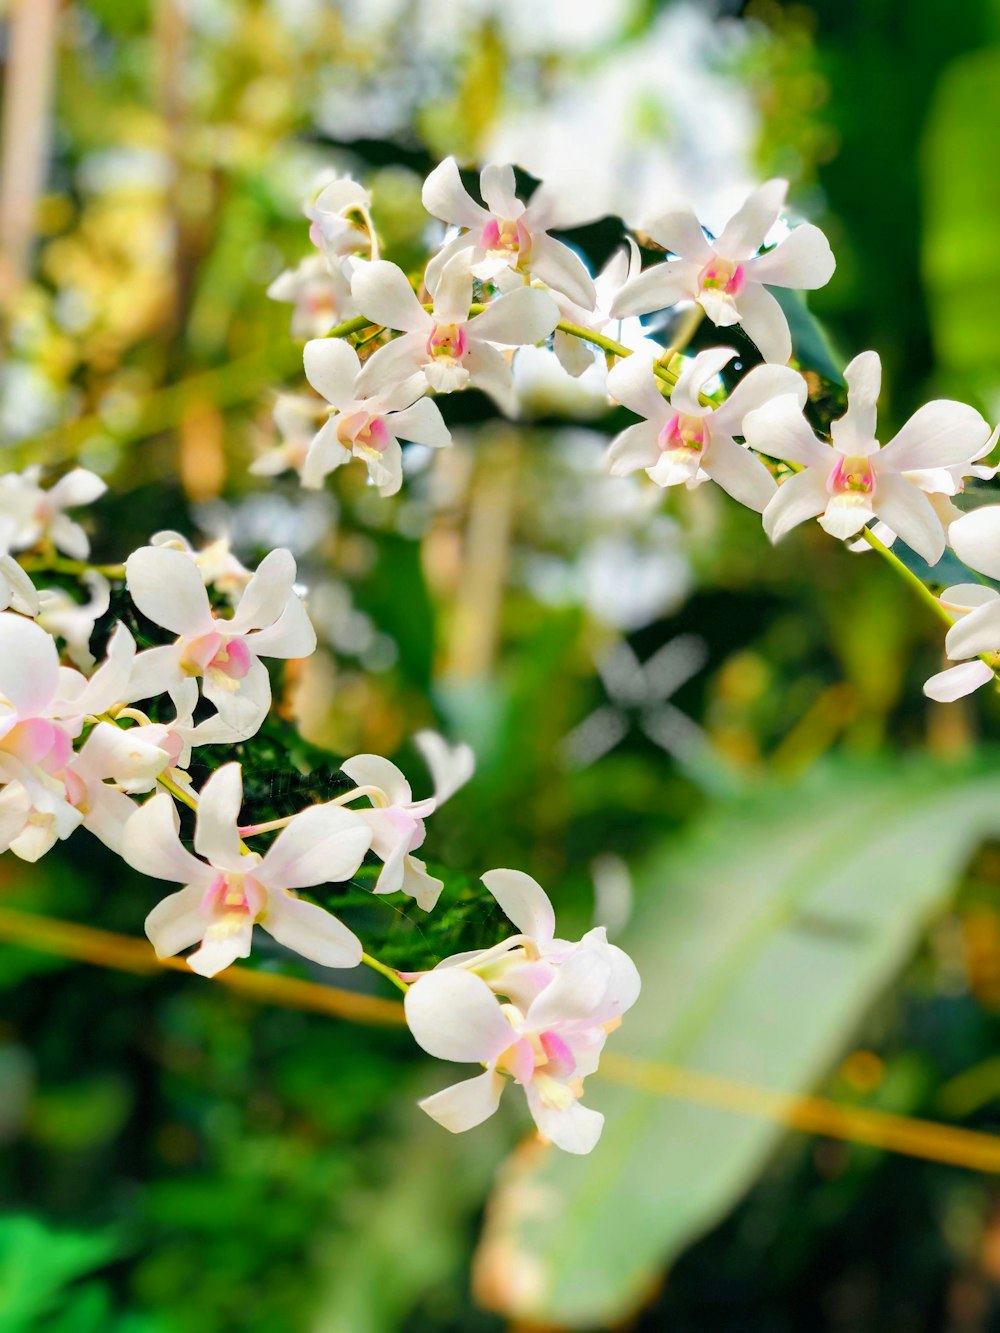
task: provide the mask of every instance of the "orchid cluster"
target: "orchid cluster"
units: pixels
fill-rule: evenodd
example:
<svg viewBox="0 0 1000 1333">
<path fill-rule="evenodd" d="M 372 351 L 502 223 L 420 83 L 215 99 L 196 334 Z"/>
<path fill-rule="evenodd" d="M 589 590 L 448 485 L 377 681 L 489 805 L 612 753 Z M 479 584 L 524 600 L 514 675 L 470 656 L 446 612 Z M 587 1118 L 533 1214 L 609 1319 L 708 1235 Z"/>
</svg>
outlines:
<svg viewBox="0 0 1000 1333">
<path fill-rule="evenodd" d="M 970 479 L 990 480 L 998 469 L 986 461 L 998 438 L 978 411 L 957 401 L 937 400 L 923 406 L 883 445 L 876 434 L 882 370 L 876 351 L 862 352 L 845 368 L 846 407 L 817 433 L 822 413 L 805 374 L 790 363 L 794 347 L 785 308 L 772 289 L 814 290 L 833 276 L 835 260 L 824 234 L 813 223 L 785 221 L 787 181 L 770 180 L 753 192 L 716 236 L 689 209 L 677 208 L 638 220 L 600 274 L 592 275 L 578 250 L 552 233 L 591 221 L 543 184 L 522 200 L 511 165 L 487 165 L 478 179 L 481 202 L 468 193 L 454 158 L 445 160 L 424 181 L 423 206 L 444 227 L 440 246 L 415 280 L 379 256 L 368 200 L 356 183 L 342 179 L 306 208 L 321 255 L 306 263 L 326 262 L 325 328 L 304 347 L 305 376 L 325 401 L 282 398 L 274 415 L 285 441 L 256 462 L 260 473 L 294 469 L 309 487 L 353 456 L 365 461 L 371 483 L 387 496 L 402 486 L 401 440 L 440 448 L 451 439 L 434 398 L 469 387 L 482 389 L 505 414 L 518 416 L 517 364 L 523 348 L 541 351 L 570 376 L 601 374 L 609 408 L 620 405 L 638 418 L 610 441 L 606 469 L 617 478 L 640 472 L 657 487 L 716 485 L 762 517 L 763 529 L 774 543 L 811 518 L 854 551 L 877 549 L 890 561 L 897 538 L 933 567 L 949 546 L 974 569 L 1000 577 L 1000 509 L 964 517 L 955 500 Z M 961 664 L 926 682 L 933 699 L 954 699 L 993 678 L 1000 661 L 1000 594 L 980 584 L 962 584 L 942 591 L 937 609 L 950 623 L 945 652 Z M 687 344 L 704 318 L 723 331 L 738 324 L 762 359 L 731 385 L 724 375 L 741 353 L 725 343 L 685 356 Z M 313 279 L 301 268 L 280 278 L 271 292 L 295 303 L 294 329 L 304 329 L 316 301 Z M 640 321 L 674 319 L 675 341 L 663 348 Z M 335 251 L 318 228 L 317 217 L 340 244 Z M 335 199 L 344 201 L 336 223 L 329 216 Z M 639 243 L 655 256 L 644 268 Z"/>
<path fill-rule="evenodd" d="M 343 793 L 265 823 L 241 823 L 245 773 L 230 753 L 259 733 L 273 707 L 271 662 L 309 657 L 317 641 L 291 552 L 274 549 L 250 572 L 221 541 L 199 550 L 176 532 L 159 532 L 117 566 L 92 566 L 86 532 L 67 512 L 99 499 L 105 483 L 79 467 L 46 491 L 36 470 L 0 476 L 0 848 L 33 862 L 81 826 L 145 875 L 177 886 L 146 917 L 146 931 L 160 957 L 189 952 L 188 966 L 208 978 L 250 954 L 255 926 L 314 964 L 338 969 L 367 964 L 405 992 L 405 1016 L 418 1045 L 437 1058 L 483 1067 L 481 1072 L 424 1100 L 423 1110 L 452 1132 L 472 1128 L 494 1112 L 509 1081 L 521 1085 L 540 1135 L 569 1152 L 589 1153 L 601 1133 L 602 1117 L 582 1104 L 583 1080 L 596 1069 L 604 1042 L 639 995 L 637 969 L 598 927 L 575 942 L 558 939 L 551 900 L 530 876 L 510 868 L 488 871 L 482 880 L 517 932 L 492 947 L 446 958 L 430 971 L 400 972 L 366 953 L 358 936 L 319 900 L 321 888 L 362 878 L 377 895 L 402 893 L 433 912 L 444 885 L 420 858 L 428 818 L 474 773 L 472 751 L 427 731 L 414 737 L 433 779 L 432 795 L 416 800 L 403 772 L 381 755 L 359 754 L 342 762 Z M 932 699 L 952 700 L 993 679 L 1000 662 L 1000 592 L 980 582 L 960 583 L 936 596 L 890 550 L 897 539 L 934 566 L 947 549 L 988 578 L 1000 578 L 1000 504 L 963 515 L 955 502 L 970 478 L 992 479 L 988 456 L 997 438 L 978 411 L 955 401 L 931 401 L 883 445 L 876 432 L 882 368 L 876 352 L 863 352 L 847 365 L 845 408 L 829 422 L 796 365 L 788 320 L 772 289 L 814 290 L 832 278 L 835 259 L 818 227 L 783 223 L 787 183 L 768 181 L 714 237 L 688 210 L 641 221 L 596 277 L 572 244 L 553 233 L 585 222 L 542 184 L 522 200 L 512 166 L 487 166 L 474 199 L 450 158 L 425 180 L 422 199 L 442 242 L 415 279 L 382 257 L 368 192 L 347 177 L 330 181 L 306 207 L 314 253 L 272 283 L 270 296 L 293 303 L 292 333 L 305 338 L 304 373 L 316 395 L 282 394 L 273 412 L 281 437 L 251 468 L 262 477 L 293 470 L 310 489 L 355 458 L 383 497 L 401 490 L 407 444 L 442 449 L 452 442 L 438 399 L 473 387 L 507 415 L 519 415 L 518 357 L 544 355 L 567 377 L 599 377 L 608 401 L 635 416 L 609 444 L 606 468 L 614 478 L 639 473 L 654 487 L 715 485 L 758 514 L 772 542 L 811 518 L 854 550 L 875 549 L 907 575 L 950 625 L 944 647 L 954 665 L 926 683 Z M 704 318 L 721 330 L 739 325 L 762 359 L 733 382 L 738 349 L 724 342 L 687 355 L 687 345 Z M 641 320 L 680 311 L 670 346 L 655 343 Z M 83 603 L 62 587 L 37 588 L 34 573 L 76 580 L 90 598 Z M 128 592 L 131 614 L 108 623 L 113 584 Z"/>
<path fill-rule="evenodd" d="M 46 492 L 35 472 L 0 477 L 4 606 L 0 613 L 0 847 L 31 863 L 82 827 L 141 873 L 176 886 L 146 917 L 145 930 L 160 958 L 187 953 L 189 968 L 209 978 L 250 954 L 256 925 L 287 949 L 322 967 L 347 969 L 366 962 L 413 998 L 413 1032 L 423 1047 L 488 1065 L 478 1093 L 452 1090 L 427 1104 L 428 1111 L 451 1129 L 469 1128 L 491 1113 L 507 1080 L 522 1084 L 540 1133 L 571 1152 L 589 1152 L 600 1134 L 601 1116 L 579 1104 L 583 1078 L 594 1069 L 603 1039 L 638 993 L 638 978 L 629 960 L 597 930 L 575 945 L 555 940 L 551 905 L 534 882 L 514 871 L 490 871 L 485 881 L 524 933 L 482 953 L 449 959 L 424 977 L 392 969 L 364 951 L 360 938 L 316 897 L 321 886 L 348 884 L 369 861 L 377 868 L 372 893 L 409 895 L 425 913 L 433 910 L 444 886 L 417 854 L 426 838 L 426 821 L 474 772 L 472 751 L 425 730 L 413 737 L 434 780 L 431 795 L 416 800 L 404 773 L 381 755 L 357 754 L 340 765 L 348 789 L 333 798 L 259 825 L 242 823 L 244 767 L 224 754 L 258 733 L 273 706 L 268 660 L 308 657 L 318 642 L 298 586 L 296 563 L 287 549 L 272 550 L 251 573 L 221 541 L 197 551 L 177 532 L 158 532 L 119 567 L 90 565 L 87 532 L 66 512 L 99 498 L 105 487 L 95 475 L 78 468 Z M 101 582 L 102 595 L 82 606 L 63 589 L 37 589 L 30 574 L 33 570 Z M 445 998 L 439 1022 L 425 1018 L 439 982 L 459 977 L 476 991 L 467 1009 Z M 472 1035 L 482 1022 L 479 988 L 490 998 L 494 1019 L 481 1055 Z M 126 588 L 132 612 L 109 625 L 107 614 L 115 581 Z M 142 624 L 155 640 L 141 647 L 131 626 Z M 102 661 L 90 654 L 91 640 L 105 638 Z M 210 775 L 197 786 L 191 773 L 207 767 Z M 500 1024 L 507 1037 L 501 1049 L 494 1040 Z M 66 664 L 87 654 L 87 667 Z"/>
</svg>

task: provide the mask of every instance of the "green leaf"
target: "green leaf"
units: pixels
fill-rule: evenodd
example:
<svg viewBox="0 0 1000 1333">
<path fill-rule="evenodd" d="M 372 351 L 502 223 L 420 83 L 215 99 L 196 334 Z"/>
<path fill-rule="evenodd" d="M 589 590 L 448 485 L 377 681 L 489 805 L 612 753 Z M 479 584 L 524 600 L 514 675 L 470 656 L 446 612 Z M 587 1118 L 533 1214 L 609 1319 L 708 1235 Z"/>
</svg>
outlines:
<svg viewBox="0 0 1000 1333">
<path fill-rule="evenodd" d="M 119 1241 L 110 1231 L 79 1233 L 51 1229 L 38 1219 L 28 1216 L 10 1216 L 0 1219 L 0 1333 L 28 1333 L 38 1327 L 37 1319 L 56 1308 L 67 1296 L 67 1288 L 79 1278 L 104 1266 L 119 1250 Z"/>
<path fill-rule="evenodd" d="M 716 813 L 650 863 L 640 880 L 640 908 L 621 944 L 633 954 L 643 978 L 643 997 L 609 1045 L 617 1052 L 794 1094 L 814 1088 L 843 1052 L 871 1005 L 910 956 L 928 922 L 945 904 L 975 844 L 1000 824 L 1000 774 L 977 776 L 925 763 L 850 768 L 836 764 L 792 788 L 770 785 Z M 490 1294 L 507 1302 L 503 1313 L 571 1329 L 616 1325 L 644 1302 L 668 1263 L 724 1217 L 764 1169 L 784 1133 L 779 1125 L 615 1086 L 594 1078 L 585 1099 L 607 1116 L 603 1139 L 590 1158 L 578 1159 L 551 1151 L 519 1174 L 494 1203 L 480 1258 Z M 494 1256 L 517 1281 L 489 1281 Z"/>
<path fill-rule="evenodd" d="M 991 147 L 1000 135 L 1000 50 L 993 48 L 972 53 L 952 62 L 941 78 L 929 114 L 923 162 L 924 250 L 922 260 L 937 359 L 943 369 L 973 385 L 981 381 L 987 386 L 995 385 L 997 360 L 1000 356 L 1000 328 L 994 314 L 1000 295 L 1000 275 L 996 262 L 996 219 L 1000 210 L 1000 175 L 989 164 Z"/>
</svg>

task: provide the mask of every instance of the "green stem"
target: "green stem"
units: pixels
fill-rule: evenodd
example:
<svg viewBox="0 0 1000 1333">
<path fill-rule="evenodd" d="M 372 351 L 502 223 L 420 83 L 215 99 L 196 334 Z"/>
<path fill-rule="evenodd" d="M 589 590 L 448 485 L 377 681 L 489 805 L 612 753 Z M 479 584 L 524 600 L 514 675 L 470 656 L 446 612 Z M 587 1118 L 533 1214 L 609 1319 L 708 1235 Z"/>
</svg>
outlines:
<svg viewBox="0 0 1000 1333">
<path fill-rule="evenodd" d="M 909 569 L 869 528 L 864 528 L 861 534 L 864 539 L 910 586 L 935 615 L 950 627 L 955 620 L 941 602 L 914 572 Z"/>
<path fill-rule="evenodd" d="M 45 572 L 63 573 L 78 576 L 91 572 L 100 574 L 108 578 L 124 578 L 126 567 L 122 564 L 92 564 L 88 562 L 57 556 L 48 557 L 40 555 L 20 557 L 19 562 L 26 573 Z"/>
<path fill-rule="evenodd" d="M 395 986 L 405 994 L 409 988 L 396 971 L 372 956 L 363 952 L 361 958 L 362 963 L 389 979 Z"/>
</svg>

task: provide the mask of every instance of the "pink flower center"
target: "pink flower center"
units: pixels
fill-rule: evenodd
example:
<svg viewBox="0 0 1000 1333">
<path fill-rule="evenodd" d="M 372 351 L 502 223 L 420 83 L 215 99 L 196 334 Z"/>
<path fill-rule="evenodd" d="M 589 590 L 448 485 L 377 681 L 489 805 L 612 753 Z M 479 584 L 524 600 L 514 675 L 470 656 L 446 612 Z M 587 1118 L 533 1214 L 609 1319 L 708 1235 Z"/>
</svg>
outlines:
<svg viewBox="0 0 1000 1333">
<path fill-rule="evenodd" d="M 241 638 L 235 637 L 228 640 L 220 632 L 213 632 L 188 641 L 184 648 L 180 661 L 181 668 L 186 674 L 194 676 L 203 675 L 209 671 L 219 672 L 233 680 L 242 680 L 249 673 L 252 657 L 246 642 Z"/>
<path fill-rule="evenodd" d="M 225 915 L 250 915 L 255 921 L 266 905 L 265 896 L 257 882 L 251 877 L 238 872 L 225 873 L 220 872 L 205 891 L 200 906 L 202 913 L 210 918 Z"/>
<path fill-rule="evenodd" d="M 463 358 L 467 350 L 467 341 L 464 329 L 461 325 L 454 323 L 437 324 L 427 341 L 427 351 L 432 357 L 449 359 L 459 361 Z"/>
<path fill-rule="evenodd" d="M 856 457 L 842 456 L 826 481 L 829 494 L 836 496 L 860 496 L 873 494 L 876 487 L 876 476 L 870 457 Z"/>
<path fill-rule="evenodd" d="M 662 453 L 680 450 L 700 453 L 704 447 L 706 434 L 704 417 L 686 415 L 678 413 L 669 418 L 658 436 L 657 444 Z"/>
<path fill-rule="evenodd" d="M 741 264 L 714 257 L 704 267 L 699 275 L 699 285 L 702 291 L 713 291 L 731 297 L 737 296 L 745 284 L 745 270 Z"/>
<path fill-rule="evenodd" d="M 357 448 L 381 454 L 388 447 L 390 436 L 384 418 L 361 411 L 342 415 L 338 423 L 337 432 L 338 439 L 346 448 Z"/>
<path fill-rule="evenodd" d="M 516 256 L 521 260 L 527 259 L 531 246 L 530 234 L 521 222 L 491 218 L 482 229 L 482 245 L 487 252 Z"/>
</svg>

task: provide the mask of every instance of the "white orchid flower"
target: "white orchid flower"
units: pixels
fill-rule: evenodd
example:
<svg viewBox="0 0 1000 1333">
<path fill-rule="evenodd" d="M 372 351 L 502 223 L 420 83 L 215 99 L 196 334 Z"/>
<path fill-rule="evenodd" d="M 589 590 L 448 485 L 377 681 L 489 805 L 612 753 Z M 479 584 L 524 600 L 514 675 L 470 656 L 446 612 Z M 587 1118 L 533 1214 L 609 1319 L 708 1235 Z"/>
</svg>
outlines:
<svg viewBox="0 0 1000 1333">
<path fill-rule="evenodd" d="M 316 339 L 306 344 L 304 351 L 304 370 L 311 385 L 329 402 L 328 418 L 313 439 L 300 472 L 304 486 L 317 489 L 329 473 L 355 456 L 365 461 L 371 481 L 386 496 L 397 493 L 402 483 L 401 439 L 437 448 L 449 445 L 452 439 L 436 405 L 422 396 L 427 383 L 418 375 L 368 396 L 358 386 L 361 365 L 355 350 L 340 339 Z"/>
<path fill-rule="evenodd" d="M 172 956 L 199 942 L 200 946 L 187 960 L 192 970 L 209 977 L 250 953 L 254 924 L 258 924 L 286 947 L 323 966 L 345 968 L 360 964 L 362 951 L 359 939 L 332 914 L 295 896 L 294 890 L 348 879 L 358 870 L 372 837 L 365 822 L 341 807 L 314 806 L 295 816 L 262 857 L 241 848 L 238 822 L 243 793 L 240 765 L 232 762 L 217 770 L 205 784 L 199 796 L 194 839 L 195 856 L 179 841 L 177 809 L 169 793 L 156 794 L 132 815 L 122 837 L 121 854 L 137 871 L 186 886 L 162 901 L 146 918 L 145 929 L 159 957 Z"/>
<path fill-rule="evenodd" d="M 293 269 L 283 271 L 268 286 L 266 293 L 270 299 L 294 305 L 290 332 L 292 337 L 305 339 L 321 336 L 337 324 L 355 317 L 360 312 L 352 297 L 350 271 L 342 262 L 329 263 L 322 255 L 308 255 Z"/>
<path fill-rule="evenodd" d="M 956 617 L 956 623 L 947 631 L 945 648 L 948 658 L 960 663 L 929 678 L 923 686 L 924 694 L 938 702 L 952 702 L 995 680 L 994 670 L 978 656 L 1000 652 L 1000 592 L 980 584 L 973 583 L 955 585 L 944 590 L 939 598 L 943 606 Z"/>
<path fill-rule="evenodd" d="M 317 430 L 328 415 L 327 405 L 321 400 L 310 395 L 285 393 L 277 395 L 272 415 L 280 439 L 279 443 L 261 452 L 249 466 L 249 471 L 256 476 L 276 476 L 290 470 L 301 473 Z"/>
<path fill-rule="evenodd" d="M 358 265 L 351 285 L 359 308 L 369 319 L 404 334 L 378 349 L 366 363 L 358 378 L 358 391 L 367 396 L 420 374 L 428 387 L 444 394 L 470 385 L 486 391 L 508 413 L 514 409 L 512 369 L 495 344 L 512 347 L 540 342 L 551 334 L 560 316 L 552 296 L 526 286 L 497 297 L 480 315 L 468 316 L 474 286 L 467 253 L 461 252 L 442 268 L 433 295 L 433 310 L 429 312 L 420 304 L 401 268 L 384 261 Z"/>
<path fill-rule="evenodd" d="M 618 318 L 611 315 L 612 306 L 624 285 L 641 271 L 641 259 L 638 247 L 632 237 L 625 237 L 625 244 L 614 252 L 594 280 L 595 304 L 591 311 L 558 292 L 553 293 L 562 320 L 601 334 L 609 332 L 613 339 L 634 351 L 655 346 L 645 336 L 640 320 L 636 317 Z M 564 369 L 573 377 L 579 377 L 594 365 L 599 355 L 603 362 L 603 353 L 583 339 L 557 329 L 553 339 L 553 349 Z"/>
<path fill-rule="evenodd" d="M 625 429 L 611 443 L 606 457 L 612 475 L 623 476 L 642 468 L 656 484 L 665 487 L 681 484 L 691 488 L 711 478 L 736 500 L 761 513 L 776 492 L 776 482 L 762 462 L 736 441 L 745 415 L 778 395 L 791 395 L 800 408 L 806 403 L 807 389 L 804 379 L 789 367 L 763 364 L 750 371 L 718 408 L 702 404 L 699 393 L 737 354 L 732 348 L 712 348 L 686 361 L 668 402 L 661 394 L 653 369 L 654 355 L 637 353 L 618 362 L 608 376 L 608 393 L 645 420 Z"/>
<path fill-rule="evenodd" d="M 364 248 L 375 251 L 371 257 L 377 257 L 377 245 L 370 211 L 371 201 L 368 191 L 351 177 L 340 177 L 329 181 L 319 192 L 313 202 L 306 205 L 304 211 L 311 223 L 310 240 L 323 254 L 332 272 L 344 258 Z"/>
<path fill-rule="evenodd" d="M 948 468 L 936 468 L 908 472 L 903 475 L 924 489 L 947 535 L 953 522 L 962 516 L 963 511 L 957 507 L 952 497 L 964 493 L 967 479 L 992 480 L 1000 468 L 981 462 L 994 448 L 1000 435 L 1000 427 L 997 427 L 986 441 L 976 452 L 968 462 Z M 873 534 L 886 546 L 893 547 L 898 535 L 885 523 L 877 522 L 872 527 Z M 852 552 L 869 553 L 874 549 L 862 538 L 848 545 Z"/>
<path fill-rule="evenodd" d="M 676 257 L 653 266 L 624 285 L 611 310 L 616 317 L 649 313 L 686 301 L 696 301 L 716 326 L 725 327 L 739 323 L 767 361 L 786 363 L 793 352 L 788 322 L 776 298 L 766 289 L 770 286 L 809 290 L 826 285 L 836 265 L 826 237 L 817 227 L 807 222 L 794 227 L 774 248 L 758 254 L 784 209 L 788 181 L 773 179 L 753 192 L 715 240 L 709 240 L 694 213 L 688 210 L 667 213 L 642 229 Z"/>
<path fill-rule="evenodd" d="M 514 870 L 494 870 L 482 878 L 522 933 L 495 949 L 449 959 L 411 985 L 405 1000 L 406 1019 L 418 1044 L 436 1058 L 485 1064 L 487 1072 L 448 1088 L 420 1102 L 422 1108 L 447 1129 L 457 1133 L 476 1126 L 495 1111 L 508 1078 L 524 1087 L 530 1111 L 541 1134 L 566 1151 L 586 1154 L 595 1146 L 603 1126 L 603 1116 L 580 1105 L 583 1079 L 595 1070 L 607 1035 L 639 996 L 640 982 L 633 964 L 622 951 L 608 944 L 602 930 L 591 931 L 576 945 L 554 940 L 554 914 L 546 894 L 532 878 Z"/>
<path fill-rule="evenodd" d="M 425 209 L 448 225 L 465 228 L 462 234 L 447 242 L 426 268 L 426 283 L 432 291 L 444 266 L 458 253 L 466 251 L 474 277 L 499 284 L 523 282 L 529 274 L 589 311 L 594 308 L 596 297 L 593 281 L 583 261 L 572 249 L 548 234 L 549 228 L 585 220 L 559 216 L 560 205 L 554 193 L 541 184 L 527 204 L 517 198 L 515 177 L 511 165 L 488 164 L 480 175 L 480 188 L 486 207 L 474 201 L 463 186 L 455 159 L 449 156 L 425 179 L 422 196 Z"/>
<path fill-rule="evenodd" d="M 458 966 L 478 974 L 497 994 L 512 1001 L 526 1011 L 539 993 L 554 979 L 557 969 L 577 948 L 598 947 L 605 950 L 613 976 L 599 1020 L 613 1025 L 638 997 L 640 986 L 638 974 L 629 956 L 608 941 L 604 927 L 595 927 L 576 943 L 555 937 L 555 911 L 544 889 L 527 873 L 510 869 L 496 869 L 483 874 L 482 881 L 518 932 L 487 949 L 451 955 L 436 965 L 435 971 Z M 400 973 L 406 981 L 427 974 Z"/>
<path fill-rule="evenodd" d="M 0 532 L 7 550 L 24 550 L 35 546 L 44 540 L 50 541 L 54 547 L 73 559 L 85 560 L 91 548 L 86 533 L 65 511 L 92 503 L 106 491 L 106 485 L 94 472 L 81 468 L 73 469 L 47 490 L 38 485 L 42 469 L 35 467 L 0 477 Z"/>
<path fill-rule="evenodd" d="M 203 695 L 215 705 L 226 739 L 246 738 L 256 732 L 271 705 L 271 686 L 262 657 L 301 658 L 315 651 L 316 636 L 304 606 L 294 590 L 297 565 L 288 550 L 271 551 L 259 565 L 231 618 L 216 616 L 198 568 L 187 553 L 165 546 L 146 546 L 132 553 L 126 563 L 126 583 L 136 607 L 150 620 L 178 636 L 173 644 L 148 649 L 136 657 L 128 696 L 130 700 L 147 699 L 167 691 L 180 714 L 190 713 L 197 695 L 196 678 L 201 677 Z"/>
<path fill-rule="evenodd" d="M 854 358 L 844 371 L 848 387 L 848 406 L 845 415 L 832 423 L 830 444 L 817 438 L 803 416 L 800 402 L 792 395 L 779 396 L 747 414 L 742 427 L 748 444 L 760 453 L 799 465 L 803 470 L 785 479 L 763 513 L 764 528 L 775 542 L 798 524 L 814 516 L 833 537 L 848 539 L 877 517 L 930 564 L 936 563 L 945 549 L 945 528 L 926 491 L 949 485 L 947 469 L 968 464 L 991 435 L 988 425 L 974 408 L 949 400 L 936 400 L 920 408 L 888 443 L 881 447 L 876 437 L 876 406 L 881 384 L 881 362 L 876 352 L 865 352 Z"/>
<path fill-rule="evenodd" d="M 2 815 L 0 819 L 0 851 L 8 847 L 24 860 L 38 860 L 57 840 L 65 838 L 82 822 L 83 814 L 74 801 L 80 793 L 69 777 L 74 741 L 81 733 L 86 717 L 102 714 L 125 695 L 136 647 L 125 625 L 118 625 L 109 643 L 107 659 L 89 679 L 73 668 L 61 667 L 54 639 L 38 625 L 13 613 L 0 613 L 0 775 Z"/>
<path fill-rule="evenodd" d="M 373 808 L 356 811 L 372 830 L 372 850 L 385 863 L 373 890 L 377 895 L 401 891 L 414 898 L 423 910 L 432 911 L 443 887 L 442 881 L 429 875 L 423 861 L 411 854 L 423 844 L 426 834 L 424 820 L 454 794 L 472 775 L 475 761 L 471 747 L 463 744 L 452 747 L 435 733 L 426 731 L 413 737 L 431 772 L 434 790 L 430 796 L 415 802 L 410 786 L 402 772 L 391 762 L 378 755 L 360 754 L 342 763 L 341 768 L 371 800 Z"/>
<path fill-rule="evenodd" d="M 90 650 L 90 643 L 96 621 L 109 611 L 111 586 L 108 580 L 96 570 L 87 570 L 83 576 L 83 581 L 91 596 L 86 603 L 77 603 L 64 589 L 47 589 L 39 591 L 36 618 L 41 627 L 51 634 L 64 640 L 67 654 L 75 666 L 85 671 L 94 667 L 95 659 Z"/>
</svg>

